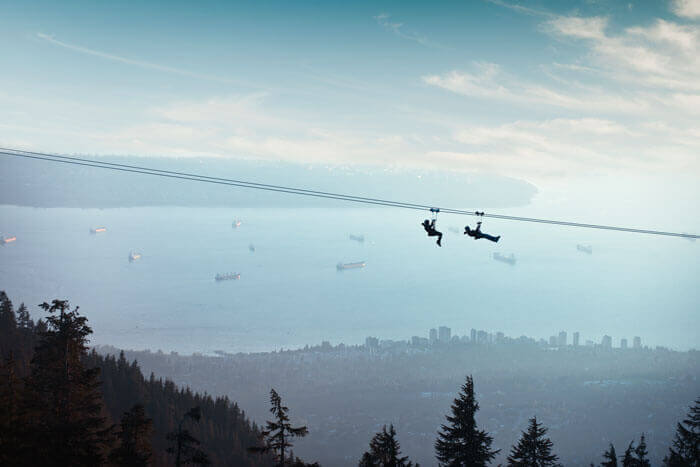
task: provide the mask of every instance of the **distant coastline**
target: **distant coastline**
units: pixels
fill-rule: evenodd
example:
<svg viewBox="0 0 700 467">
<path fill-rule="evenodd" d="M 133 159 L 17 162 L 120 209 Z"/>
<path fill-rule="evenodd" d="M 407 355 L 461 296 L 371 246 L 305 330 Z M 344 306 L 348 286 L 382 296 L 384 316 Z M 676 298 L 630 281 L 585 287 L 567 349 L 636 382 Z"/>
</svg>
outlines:
<svg viewBox="0 0 700 467">
<path fill-rule="evenodd" d="M 384 170 L 380 168 L 315 166 L 299 164 L 231 159 L 199 158 L 150 158 L 121 156 L 117 157 L 98 157 L 103 161 L 241 180 L 401 201 L 459 207 L 497 208 L 522 206 L 529 204 L 538 189 L 524 181 L 502 176 L 456 172 L 410 169 Z M 176 180 L 145 175 L 109 171 L 95 168 L 67 166 L 62 164 L 0 158 L 0 171 L 9 182 L 0 185 L 0 205 L 47 208 L 58 207 L 91 208 L 117 208 L 167 206 L 188 207 L 353 207 L 353 203 L 266 192 L 255 190 Z"/>
</svg>

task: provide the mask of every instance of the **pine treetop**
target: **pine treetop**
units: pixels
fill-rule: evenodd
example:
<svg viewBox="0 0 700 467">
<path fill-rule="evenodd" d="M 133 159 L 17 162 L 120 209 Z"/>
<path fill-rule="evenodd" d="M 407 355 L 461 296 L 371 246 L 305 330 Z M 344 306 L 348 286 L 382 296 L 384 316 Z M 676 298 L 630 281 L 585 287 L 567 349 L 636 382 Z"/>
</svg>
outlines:
<svg viewBox="0 0 700 467">
<path fill-rule="evenodd" d="M 442 464 L 450 466 L 483 466 L 488 464 L 500 450 L 490 450 L 493 439 L 486 431 L 477 429 L 475 415 L 480 408 L 474 394 L 474 385 L 472 376 L 467 376 L 459 394 L 451 406 L 451 415 L 446 415 L 447 424 L 442 424 L 435 443 L 436 457 Z"/>
<path fill-rule="evenodd" d="M 557 466 L 558 456 L 551 453 L 553 444 L 550 439 L 545 437 L 548 429 L 538 422 L 535 416 L 529 420 L 528 430 L 523 432 L 517 445 L 512 447 L 510 455 L 507 457 L 509 466 L 529 466 L 536 467 Z"/>
</svg>

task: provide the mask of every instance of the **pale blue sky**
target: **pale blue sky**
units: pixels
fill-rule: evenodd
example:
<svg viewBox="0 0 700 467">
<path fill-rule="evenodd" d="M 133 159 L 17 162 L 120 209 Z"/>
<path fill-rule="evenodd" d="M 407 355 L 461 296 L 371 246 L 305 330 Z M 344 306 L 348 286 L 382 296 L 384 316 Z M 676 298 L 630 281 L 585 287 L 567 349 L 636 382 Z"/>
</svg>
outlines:
<svg viewBox="0 0 700 467">
<path fill-rule="evenodd" d="M 650 179 L 658 193 L 651 197 L 668 200 L 678 189 L 697 206 L 700 169 L 700 0 L 645 1 L 514 2 L 485 0 L 465 2 L 31 2 L 0 2 L 0 145 L 55 152 L 175 156 L 210 155 L 336 164 L 421 167 L 499 173 L 524 179 L 554 192 L 577 186 L 582 200 L 592 176 L 618 180 L 617 186 L 643 193 Z"/>
</svg>

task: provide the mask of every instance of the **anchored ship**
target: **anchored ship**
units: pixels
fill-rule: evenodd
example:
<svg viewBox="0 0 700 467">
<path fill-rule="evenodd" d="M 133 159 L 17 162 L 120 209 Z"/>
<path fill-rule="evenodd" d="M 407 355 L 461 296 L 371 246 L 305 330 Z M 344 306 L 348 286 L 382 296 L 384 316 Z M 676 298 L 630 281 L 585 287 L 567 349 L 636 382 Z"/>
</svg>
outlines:
<svg viewBox="0 0 700 467">
<path fill-rule="evenodd" d="M 588 254 L 592 254 L 592 247 L 591 245 L 587 245 L 577 244 L 576 247 L 578 251 L 583 252 Z"/>
<path fill-rule="evenodd" d="M 215 277 L 215 281 L 235 280 L 239 280 L 240 279 L 241 275 L 240 273 L 222 273 L 224 274 L 217 273 Z"/>
<path fill-rule="evenodd" d="M 235 219 L 232 224 L 232 228 L 237 228 L 241 226 L 242 222 L 240 219 Z"/>
<path fill-rule="evenodd" d="M 493 259 L 499 261 L 506 263 L 510 265 L 515 265 L 516 263 L 516 259 L 514 255 L 512 253 L 508 256 L 503 255 L 497 252 L 493 254 Z"/>
<path fill-rule="evenodd" d="M 350 234 L 349 237 L 350 240 L 352 240 L 362 243 L 365 241 L 364 235 L 358 235 Z"/>
<path fill-rule="evenodd" d="M 107 231 L 106 227 L 97 227 L 95 228 L 91 228 L 90 231 L 91 234 L 103 233 Z"/>
<path fill-rule="evenodd" d="M 342 270 L 351 269 L 364 268 L 367 264 L 363 261 L 359 262 L 349 263 L 343 263 L 341 262 L 337 264 L 337 270 L 341 271 Z"/>
<path fill-rule="evenodd" d="M 129 262 L 132 262 L 140 259 L 142 254 L 134 252 L 130 252 L 129 255 Z"/>
<path fill-rule="evenodd" d="M 16 241 L 16 236 L 4 236 L 0 237 L 0 244 L 8 244 Z"/>
</svg>

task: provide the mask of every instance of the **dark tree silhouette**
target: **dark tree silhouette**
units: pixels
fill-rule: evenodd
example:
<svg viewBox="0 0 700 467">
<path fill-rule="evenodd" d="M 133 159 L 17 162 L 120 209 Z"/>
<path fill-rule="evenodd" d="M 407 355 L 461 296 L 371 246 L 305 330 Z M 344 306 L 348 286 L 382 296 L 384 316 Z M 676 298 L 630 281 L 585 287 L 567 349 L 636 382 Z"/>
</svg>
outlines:
<svg viewBox="0 0 700 467">
<path fill-rule="evenodd" d="M 169 442 L 166 438 L 167 433 L 177 428 L 178 421 L 173 414 L 181 414 L 198 405 L 207 423 L 191 424 L 187 427 L 193 436 L 207 447 L 207 454 L 213 464 L 247 467 L 270 466 L 270 460 L 265 457 L 251 456 L 244 447 L 252 445 L 259 436 L 258 428 L 247 419 L 236 403 L 225 397 L 213 398 L 177 386 L 171 381 L 144 377 L 137 363 L 127 361 L 124 356 L 99 355 L 94 350 L 80 357 L 83 368 L 94 368 L 99 373 L 100 385 L 104 406 L 102 413 L 117 421 L 137 403 L 143 403 L 147 415 L 153 419 L 153 452 L 150 464 L 156 467 L 173 466 L 173 461 L 166 452 Z M 62 460 L 50 458 L 52 454 L 45 446 L 46 442 L 54 442 L 49 426 L 61 430 L 63 425 L 47 422 L 55 418 L 55 407 L 38 399 L 30 372 L 37 374 L 37 359 L 31 364 L 36 348 L 50 329 L 43 320 L 33 321 L 26 313 L 26 308 L 20 304 L 12 320 L 12 304 L 4 293 L 0 291 L 0 364 L 0 466 L 29 467 L 59 464 Z M 74 458 L 70 465 L 86 465 L 81 459 Z M 108 450 L 105 446 L 101 453 L 105 458 Z M 76 385 L 79 381 L 72 377 L 71 384 Z M 111 459 L 105 465 L 115 465 Z M 58 433 L 57 437 L 65 437 L 64 433 Z M 88 460 L 87 465 L 97 465 Z M 71 399 L 78 393 L 72 392 Z"/>
<path fill-rule="evenodd" d="M 413 467 L 412 462 L 408 461 L 408 456 L 400 457 L 400 445 L 396 439 L 396 432 L 392 424 L 387 432 L 386 424 L 383 426 L 382 431 L 376 434 L 370 442 L 370 450 L 364 453 L 359 463 L 359 467 Z"/>
<path fill-rule="evenodd" d="M 320 467 L 320 464 L 317 462 L 311 463 L 307 463 L 298 457 L 294 455 L 293 451 L 290 450 L 290 453 L 286 462 L 286 467 Z"/>
<path fill-rule="evenodd" d="M 687 418 L 677 425 L 676 433 L 671 447 L 668 454 L 664 459 L 664 464 L 669 467 L 700 466 L 700 397 L 695 402 L 694 406 L 690 408 Z"/>
<path fill-rule="evenodd" d="M 35 465 L 97 465 L 103 463 L 105 450 L 111 442 L 110 429 L 105 426 L 106 420 L 102 415 L 103 405 L 99 388 L 99 369 L 85 367 L 82 360 L 87 354 L 87 338 L 92 331 L 87 324 L 87 319 L 78 313 L 78 307 L 71 310 L 68 301 L 54 300 L 52 304 L 44 303 L 39 306 L 49 314 L 46 330 L 40 332 L 39 341 L 30 364 L 30 374 L 27 379 L 24 405 L 27 412 L 30 450 L 28 454 Z"/>
<path fill-rule="evenodd" d="M 22 456 L 24 420 L 19 406 L 22 389 L 21 382 L 17 375 L 15 362 L 11 354 L 6 360 L 0 362 L 0 465 L 18 465 Z"/>
<path fill-rule="evenodd" d="M 508 458 L 508 466 L 529 466 L 534 467 L 557 466 L 558 457 L 551 452 L 553 444 L 550 439 L 544 436 L 547 432 L 547 428 L 537 422 L 536 417 L 533 417 L 529 422 L 528 430 L 523 432 L 517 445 L 512 447 L 511 452 Z"/>
<path fill-rule="evenodd" d="M 645 440 L 645 436 L 642 432 L 639 445 L 634 449 L 636 463 L 634 464 L 638 467 L 650 467 L 650 462 L 648 456 L 647 446 Z"/>
<path fill-rule="evenodd" d="M 443 464 L 450 467 L 467 466 L 486 466 L 500 450 L 490 450 L 493 439 L 486 431 L 477 429 L 475 415 L 479 407 L 474 395 L 473 377 L 468 376 L 458 395 L 451 406 L 452 414 L 446 416 L 448 424 L 442 424 L 435 445 L 436 457 Z"/>
<path fill-rule="evenodd" d="M 206 453 L 199 448 L 200 443 L 183 425 L 190 420 L 195 422 L 199 422 L 201 418 L 201 412 L 199 407 L 194 407 L 184 414 L 180 420 L 177 429 L 167 435 L 167 440 L 175 445 L 168 448 L 167 452 L 175 455 L 175 466 L 178 467 L 189 464 L 198 465 L 210 465 L 209 459 Z"/>
<path fill-rule="evenodd" d="M 281 396 L 273 389 L 270 390 L 270 400 L 271 406 L 270 411 L 273 415 L 275 421 L 266 421 L 266 429 L 261 432 L 261 436 L 265 445 L 262 447 L 252 447 L 248 448 L 250 452 L 263 453 L 272 453 L 277 465 L 283 467 L 286 465 L 286 451 L 293 446 L 290 440 L 293 437 L 304 437 L 308 434 L 308 430 L 306 426 L 292 427 L 287 414 L 289 410 L 288 407 L 282 405 Z"/>
<path fill-rule="evenodd" d="M 613 444 L 610 442 L 609 448 L 603 455 L 605 461 L 601 463 L 601 467 L 618 467 L 617 459 L 617 455 Z"/>
<path fill-rule="evenodd" d="M 110 455 L 110 460 L 114 465 L 123 466 L 144 467 L 150 464 L 152 453 L 152 429 L 153 425 L 152 420 L 146 417 L 143 405 L 139 404 L 133 406 L 131 410 L 123 414 L 120 424 L 120 431 L 116 434 L 120 443 L 118 447 L 114 449 Z"/>
<path fill-rule="evenodd" d="M 634 456 L 635 449 L 634 442 L 635 441 L 631 441 L 624 453 L 622 457 L 622 467 L 636 467 L 636 460 Z"/>
</svg>

